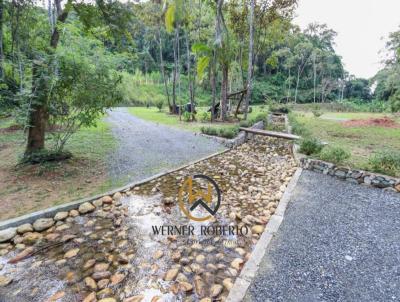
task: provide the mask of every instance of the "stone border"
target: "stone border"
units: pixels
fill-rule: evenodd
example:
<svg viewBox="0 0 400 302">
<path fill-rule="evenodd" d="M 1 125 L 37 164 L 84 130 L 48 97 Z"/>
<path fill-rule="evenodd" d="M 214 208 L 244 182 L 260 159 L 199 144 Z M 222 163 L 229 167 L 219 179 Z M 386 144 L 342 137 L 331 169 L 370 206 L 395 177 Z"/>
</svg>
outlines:
<svg viewBox="0 0 400 302">
<path fill-rule="evenodd" d="M 0 231 L 9 228 L 18 226 L 27 223 L 32 223 L 36 220 L 40 218 L 52 218 L 57 212 L 64 211 L 68 211 L 73 209 L 77 209 L 80 205 L 86 202 L 91 202 L 101 198 L 105 196 L 109 196 L 114 194 L 118 192 L 126 192 L 138 185 L 142 185 L 167 174 L 175 172 L 183 169 L 189 166 L 197 163 L 228 152 L 231 149 L 225 149 L 202 158 L 188 163 L 167 171 L 156 174 L 148 178 L 138 181 L 130 183 L 122 187 L 103 193 L 93 196 L 81 199 L 67 203 L 52 207 L 41 210 L 21 216 L 3 221 L 0 222 Z"/>
<path fill-rule="evenodd" d="M 272 239 L 278 230 L 281 223 L 282 223 L 286 209 L 299 178 L 302 172 L 302 168 L 297 168 L 284 193 L 280 200 L 275 212 L 271 217 L 262 235 L 254 248 L 248 261 L 247 261 L 240 274 L 237 278 L 225 302 L 238 302 L 243 301 L 250 285 L 257 273 L 262 259 L 266 253 L 268 247 Z"/>
<path fill-rule="evenodd" d="M 386 190 L 400 193 L 400 179 L 384 175 L 356 169 L 352 169 L 345 167 L 336 166 L 335 164 L 315 159 L 305 157 L 300 160 L 302 168 L 308 170 L 332 176 L 355 184 L 367 185 Z"/>
<path fill-rule="evenodd" d="M 232 139 L 222 138 L 224 137 L 213 136 L 205 134 L 199 134 L 201 135 L 222 144 L 226 147 L 229 148 L 233 148 L 240 145 L 244 143 L 248 140 L 252 139 L 253 135 L 254 134 L 247 133 L 244 131 L 240 131 L 238 135 L 234 138 Z M 259 121 L 250 127 L 250 128 L 259 129 L 263 129 L 264 127 L 264 123 L 263 121 Z"/>
<path fill-rule="evenodd" d="M 303 169 L 308 170 L 327 175 L 356 184 L 364 185 L 400 193 L 400 179 L 377 173 L 337 166 L 332 163 L 316 159 L 310 158 L 305 155 L 298 153 L 299 147 L 295 142 L 292 147 L 292 152 L 295 159 Z M 290 134 L 293 131 L 286 114 L 285 119 L 285 123 Z"/>
</svg>

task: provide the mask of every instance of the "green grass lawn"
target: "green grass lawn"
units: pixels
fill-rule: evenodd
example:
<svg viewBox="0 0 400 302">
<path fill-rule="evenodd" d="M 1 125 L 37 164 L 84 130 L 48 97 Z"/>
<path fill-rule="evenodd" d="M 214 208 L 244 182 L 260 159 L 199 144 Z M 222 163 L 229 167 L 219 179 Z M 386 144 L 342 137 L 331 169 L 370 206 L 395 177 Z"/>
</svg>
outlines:
<svg viewBox="0 0 400 302">
<path fill-rule="evenodd" d="M 167 111 L 167 109 L 163 109 L 161 112 L 155 107 L 129 107 L 128 110 L 131 114 L 145 120 L 157 123 L 190 131 L 197 132 L 202 132 L 199 130 L 203 127 L 209 127 L 207 126 L 225 128 L 231 127 L 238 124 L 238 122 L 227 123 L 213 122 L 215 123 L 189 122 L 183 122 L 183 116 L 181 122 L 178 115 L 170 115 Z M 263 110 L 260 106 L 252 106 L 253 110 L 249 115 L 249 119 L 254 117 Z M 199 121 L 201 114 L 209 109 L 206 107 L 197 107 L 197 118 Z"/>
<path fill-rule="evenodd" d="M 0 219 L 6 219 L 80 198 L 89 196 L 106 191 L 115 186 L 115 182 L 111 182 L 107 175 L 107 158 L 117 146 L 117 141 L 113 136 L 109 125 L 100 118 L 97 127 L 83 128 L 73 135 L 64 148 L 73 154 L 73 158 L 62 161 L 31 165 L 17 165 L 24 151 L 26 143 L 26 134 L 22 130 L 4 131 L 4 129 L 14 124 L 14 121 L 0 119 L 0 202 L 3 212 L 0 213 Z M 46 146 L 50 146 L 52 142 L 49 135 L 46 140 Z M 18 203 L 9 202 L 18 199 Z"/>
<path fill-rule="evenodd" d="M 341 120 L 332 120 L 324 119 L 324 117 L 336 118 L 355 119 L 378 118 L 386 114 L 368 113 L 336 113 L 330 112 L 325 114 L 319 118 L 315 118 L 311 113 L 295 112 L 297 121 L 303 124 L 311 132 L 312 136 L 316 137 L 332 146 L 340 147 L 350 152 L 352 156 L 343 163 L 355 168 L 368 169 L 368 160 L 371 155 L 384 150 L 391 152 L 399 152 L 400 148 L 400 128 L 387 128 L 374 126 L 354 127 L 345 126 Z M 388 116 L 396 120 L 400 124 L 400 118 L 392 116 Z"/>
</svg>

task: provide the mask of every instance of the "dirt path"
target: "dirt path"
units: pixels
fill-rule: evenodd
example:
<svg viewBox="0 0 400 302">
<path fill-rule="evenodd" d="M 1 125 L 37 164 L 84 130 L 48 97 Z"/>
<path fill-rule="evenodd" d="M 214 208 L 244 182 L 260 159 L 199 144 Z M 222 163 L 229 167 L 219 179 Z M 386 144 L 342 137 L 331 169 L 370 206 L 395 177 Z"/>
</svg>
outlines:
<svg viewBox="0 0 400 302">
<path fill-rule="evenodd" d="M 106 121 L 112 125 L 112 132 L 119 142 L 119 146 L 114 154 L 110 154 L 109 165 L 109 172 L 113 183 L 123 183 L 143 179 L 150 176 L 170 169 L 219 151 L 223 150 L 223 146 L 198 134 L 193 133 L 142 120 L 132 115 L 124 108 L 116 108 L 110 111 Z"/>
</svg>

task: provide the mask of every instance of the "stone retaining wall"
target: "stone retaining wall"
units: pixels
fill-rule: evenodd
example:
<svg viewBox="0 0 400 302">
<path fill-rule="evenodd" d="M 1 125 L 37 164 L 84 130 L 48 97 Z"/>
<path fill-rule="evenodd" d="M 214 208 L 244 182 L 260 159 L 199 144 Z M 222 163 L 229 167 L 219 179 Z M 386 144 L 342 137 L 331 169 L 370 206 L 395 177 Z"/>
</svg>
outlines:
<svg viewBox="0 0 400 302">
<path fill-rule="evenodd" d="M 384 175 L 369 172 L 365 171 L 336 166 L 335 164 L 315 159 L 303 157 L 300 160 L 301 167 L 304 169 L 325 174 L 350 182 L 357 184 L 367 185 L 386 190 L 400 193 L 400 179 Z"/>
</svg>

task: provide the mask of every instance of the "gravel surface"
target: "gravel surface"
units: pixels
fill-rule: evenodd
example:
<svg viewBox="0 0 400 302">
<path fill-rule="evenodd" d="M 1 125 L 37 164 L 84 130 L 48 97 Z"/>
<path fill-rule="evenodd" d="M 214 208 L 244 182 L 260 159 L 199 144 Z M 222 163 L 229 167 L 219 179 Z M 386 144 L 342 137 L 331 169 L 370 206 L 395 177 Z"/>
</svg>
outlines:
<svg viewBox="0 0 400 302">
<path fill-rule="evenodd" d="M 137 181 L 182 165 L 224 149 L 224 147 L 216 142 L 194 133 L 142 120 L 130 114 L 126 108 L 116 108 L 109 112 L 106 121 L 110 123 L 112 127 L 112 133 L 119 140 L 119 145 L 117 151 L 110 155 L 109 166 L 110 175 L 113 182 L 120 182 Z"/>
<path fill-rule="evenodd" d="M 258 272 L 249 289 L 245 301 L 396 301 L 400 301 L 400 194 L 352 184 L 308 171 L 303 171 L 287 209 L 284 220 L 276 236 L 272 241 L 263 259 Z"/>
</svg>

